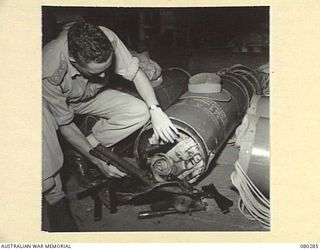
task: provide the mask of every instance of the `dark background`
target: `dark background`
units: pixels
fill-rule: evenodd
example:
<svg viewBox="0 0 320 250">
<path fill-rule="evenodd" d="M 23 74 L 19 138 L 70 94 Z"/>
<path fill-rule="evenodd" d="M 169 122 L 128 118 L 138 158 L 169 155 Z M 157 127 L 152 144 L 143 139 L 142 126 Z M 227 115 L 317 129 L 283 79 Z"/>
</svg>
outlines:
<svg viewBox="0 0 320 250">
<path fill-rule="evenodd" d="M 244 37 L 248 40 L 252 34 L 258 35 L 263 38 L 264 46 L 268 46 L 269 22 L 269 7 L 224 7 L 172 8 L 125 8 L 103 7 L 54 7 L 46 6 L 42 8 L 43 12 L 43 45 L 57 36 L 63 25 L 71 21 L 82 19 L 100 25 L 105 26 L 115 31 L 118 36 L 122 39 L 129 48 L 136 50 L 140 52 L 144 50 L 154 51 L 161 53 L 177 48 L 191 49 L 191 50 L 203 48 L 223 48 L 230 47 L 230 41 L 238 40 Z"/>
</svg>

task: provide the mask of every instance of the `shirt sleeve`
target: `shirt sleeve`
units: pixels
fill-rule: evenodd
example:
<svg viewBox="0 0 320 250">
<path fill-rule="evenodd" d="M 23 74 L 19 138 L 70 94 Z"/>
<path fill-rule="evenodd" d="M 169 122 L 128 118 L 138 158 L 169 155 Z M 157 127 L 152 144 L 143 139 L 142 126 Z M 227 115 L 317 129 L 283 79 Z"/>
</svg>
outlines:
<svg viewBox="0 0 320 250">
<path fill-rule="evenodd" d="M 65 125 L 71 123 L 74 117 L 74 113 L 69 107 L 67 103 L 67 94 L 62 91 L 62 86 L 64 82 L 68 67 L 66 60 L 60 50 L 59 46 L 45 46 L 43 50 L 42 59 L 42 96 L 47 105 L 49 110 L 53 116 L 56 122 L 60 126 Z"/>
<path fill-rule="evenodd" d="M 120 75 L 124 78 L 130 81 L 132 81 L 136 73 L 139 68 L 139 62 L 138 58 L 132 56 L 131 54 L 123 43 L 113 31 L 104 27 L 100 27 L 101 29 L 109 39 L 113 46 L 115 53 L 114 52 L 115 60 L 115 73 L 116 73 Z"/>
<path fill-rule="evenodd" d="M 66 125 L 72 122 L 73 118 L 74 118 L 74 114 L 72 110 L 67 104 L 67 98 L 62 92 L 60 85 L 54 85 L 46 78 L 42 80 L 42 94 L 44 99 L 47 103 L 49 109 L 56 121 L 59 126 Z"/>
</svg>

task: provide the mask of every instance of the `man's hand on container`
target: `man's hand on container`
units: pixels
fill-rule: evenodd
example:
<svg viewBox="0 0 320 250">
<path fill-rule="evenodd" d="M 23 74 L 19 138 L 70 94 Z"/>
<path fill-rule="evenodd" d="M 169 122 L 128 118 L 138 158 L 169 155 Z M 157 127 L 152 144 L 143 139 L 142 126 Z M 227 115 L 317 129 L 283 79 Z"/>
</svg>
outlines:
<svg viewBox="0 0 320 250">
<path fill-rule="evenodd" d="M 177 139 L 178 135 L 178 131 L 169 118 L 161 109 L 157 107 L 150 110 L 151 117 L 154 133 L 157 141 L 160 137 L 166 143 L 170 142 L 172 143 Z"/>
</svg>

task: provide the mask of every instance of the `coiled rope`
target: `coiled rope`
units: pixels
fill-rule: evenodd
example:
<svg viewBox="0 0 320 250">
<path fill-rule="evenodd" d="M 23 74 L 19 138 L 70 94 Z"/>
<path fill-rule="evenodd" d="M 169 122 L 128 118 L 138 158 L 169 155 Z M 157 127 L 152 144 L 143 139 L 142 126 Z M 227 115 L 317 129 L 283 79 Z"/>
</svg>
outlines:
<svg viewBox="0 0 320 250">
<path fill-rule="evenodd" d="M 260 222 L 263 227 L 269 229 L 270 227 L 270 203 L 268 199 L 264 196 L 254 184 L 247 175 L 242 168 L 238 160 L 235 164 L 235 171 L 231 175 L 231 180 L 234 186 L 238 189 L 240 196 L 238 203 L 238 207 L 240 211 L 244 216 L 250 220 L 256 220 Z"/>
<path fill-rule="evenodd" d="M 270 95 L 269 94 L 269 74 L 268 74 L 264 72 L 259 69 L 253 69 L 249 67 L 240 64 L 236 64 L 228 68 L 223 68 L 216 73 L 220 76 L 230 73 L 232 73 L 245 77 L 249 84 L 256 87 L 256 94 Z"/>
</svg>

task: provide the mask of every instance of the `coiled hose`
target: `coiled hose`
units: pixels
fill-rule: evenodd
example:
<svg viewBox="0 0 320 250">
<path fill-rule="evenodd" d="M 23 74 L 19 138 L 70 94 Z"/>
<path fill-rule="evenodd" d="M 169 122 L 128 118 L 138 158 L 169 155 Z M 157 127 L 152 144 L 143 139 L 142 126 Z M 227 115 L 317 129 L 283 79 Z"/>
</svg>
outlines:
<svg viewBox="0 0 320 250">
<path fill-rule="evenodd" d="M 253 69 L 249 67 L 245 66 L 241 64 L 236 64 L 228 68 L 224 68 L 217 72 L 218 75 L 222 75 L 228 73 L 233 73 L 244 77 L 247 79 L 248 83 L 254 83 L 254 84 L 256 88 L 256 93 L 254 94 L 263 95 L 269 95 L 269 74 L 266 73 L 262 71 L 258 68 L 259 69 Z"/>
<path fill-rule="evenodd" d="M 250 220 L 256 220 L 260 222 L 263 227 L 269 229 L 270 227 L 270 203 L 268 199 L 264 196 L 254 184 L 247 175 L 242 168 L 238 160 L 235 164 L 235 171 L 231 175 L 231 180 L 234 186 L 238 189 L 240 196 L 238 203 L 238 207 L 240 211 L 244 216 Z"/>
</svg>

